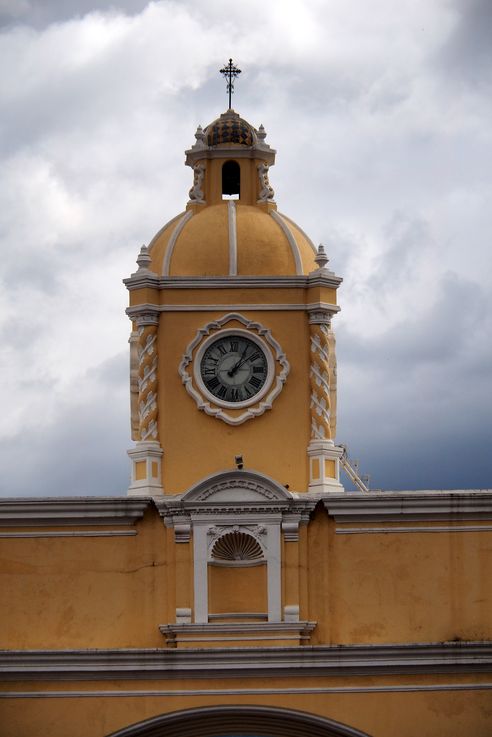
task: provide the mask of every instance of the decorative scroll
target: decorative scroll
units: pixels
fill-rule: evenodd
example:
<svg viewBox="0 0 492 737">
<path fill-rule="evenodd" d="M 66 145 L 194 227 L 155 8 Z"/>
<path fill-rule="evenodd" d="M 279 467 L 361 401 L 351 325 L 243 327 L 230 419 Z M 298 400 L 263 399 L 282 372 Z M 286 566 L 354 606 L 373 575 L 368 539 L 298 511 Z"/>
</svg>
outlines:
<svg viewBox="0 0 492 737">
<path fill-rule="evenodd" d="M 193 167 L 194 175 L 193 185 L 189 192 L 190 201 L 200 204 L 204 204 L 204 193 L 202 188 L 205 174 L 205 165 L 198 163 Z"/>
<path fill-rule="evenodd" d="M 311 398 L 311 438 L 317 440 L 327 440 L 332 438 L 332 414 L 330 384 L 330 363 L 331 359 L 330 352 L 331 330 L 327 322 L 311 322 L 310 327 L 310 341 L 311 357 L 310 376 Z"/>
<path fill-rule="evenodd" d="M 145 324 L 138 327 L 138 403 L 139 425 L 139 436 L 141 441 L 152 440 L 157 440 L 158 436 L 157 417 L 158 413 L 157 402 L 157 324 Z"/>
<path fill-rule="evenodd" d="M 334 333 L 330 325 L 328 328 L 328 346 L 329 354 L 328 365 L 329 387 L 330 413 L 330 434 L 331 439 L 335 439 L 336 435 L 337 419 L 337 369 L 336 352 L 335 348 L 336 342 Z"/>
<path fill-rule="evenodd" d="M 274 191 L 269 182 L 268 171 L 269 173 L 269 165 L 265 162 L 257 165 L 259 180 L 259 195 L 258 202 L 267 202 L 273 200 L 274 196 Z"/>
</svg>

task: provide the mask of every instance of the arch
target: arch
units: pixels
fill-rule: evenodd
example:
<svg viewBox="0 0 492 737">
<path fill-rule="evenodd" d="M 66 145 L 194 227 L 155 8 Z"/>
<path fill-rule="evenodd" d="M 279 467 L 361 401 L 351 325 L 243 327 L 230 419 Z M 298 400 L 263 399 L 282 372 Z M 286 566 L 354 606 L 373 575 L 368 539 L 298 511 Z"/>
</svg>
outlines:
<svg viewBox="0 0 492 737">
<path fill-rule="evenodd" d="M 274 707 L 246 706 L 223 706 L 198 708 L 174 712 L 156 717 L 112 733 L 110 737 L 234 737 L 234 734 L 255 737 L 371 737 L 365 733 L 333 720 L 300 711 Z"/>
<path fill-rule="evenodd" d="M 293 498 L 292 494 L 272 478 L 258 471 L 244 469 L 242 470 L 225 470 L 210 475 L 202 479 L 183 494 L 182 502 L 186 503 L 209 500 L 220 501 L 228 500 L 232 501 L 257 502 L 264 500 L 288 503 Z"/>
<path fill-rule="evenodd" d="M 240 198 L 240 167 L 238 162 L 233 160 L 227 160 L 222 167 L 222 195 L 225 196 L 236 195 Z"/>
</svg>

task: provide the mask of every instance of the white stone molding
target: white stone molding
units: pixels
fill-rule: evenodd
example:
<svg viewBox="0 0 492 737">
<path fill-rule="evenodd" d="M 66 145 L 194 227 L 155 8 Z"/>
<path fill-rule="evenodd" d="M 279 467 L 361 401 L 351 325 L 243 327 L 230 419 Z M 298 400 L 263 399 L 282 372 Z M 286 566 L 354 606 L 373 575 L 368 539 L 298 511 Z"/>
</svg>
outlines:
<svg viewBox="0 0 492 737">
<path fill-rule="evenodd" d="M 157 375 L 158 356 L 157 351 L 157 338 L 158 316 L 150 312 L 149 314 L 140 314 L 137 318 L 137 329 L 138 341 L 137 345 L 138 361 L 138 402 L 139 424 L 138 440 L 143 441 L 156 441 L 158 437 L 158 429 L 157 420 L 158 416 L 157 395 L 157 388 L 158 384 Z"/>
<path fill-rule="evenodd" d="M 114 525 L 132 525 L 142 518 L 151 503 L 150 499 L 107 498 L 103 497 L 67 498 L 6 498 L 0 499 L 0 527 L 50 527 Z"/>
<path fill-rule="evenodd" d="M 203 188 L 206 166 L 202 163 L 196 163 L 193 167 L 194 175 L 193 184 L 189 192 L 189 196 L 190 202 L 197 204 L 205 204 Z"/>
<path fill-rule="evenodd" d="M 182 495 L 175 497 L 163 497 L 155 502 L 167 526 L 177 528 L 188 522 L 193 530 L 194 624 L 206 624 L 211 621 L 208 606 L 208 565 L 248 565 L 262 563 L 267 565 L 267 584 L 268 622 L 278 623 L 282 621 L 281 599 L 281 531 L 284 524 L 284 534 L 294 540 L 299 524 L 307 521 L 317 501 L 304 495 L 294 495 L 272 479 L 256 472 L 245 470 L 233 470 L 215 474 L 202 480 Z M 241 561 L 218 561 L 213 554 L 217 542 L 234 532 L 251 537 L 261 550 L 261 559 Z"/>
<path fill-rule="evenodd" d="M 128 496 L 139 496 L 152 497 L 163 495 L 162 480 L 162 463 L 163 451 L 160 445 L 157 441 L 138 441 L 133 448 L 127 451 L 131 461 L 131 479 L 128 491 Z"/>
<path fill-rule="evenodd" d="M 319 645 L 308 649 L 279 647 L 229 648 L 221 650 L 219 658 L 214 650 L 169 650 L 165 648 L 78 649 L 68 650 L 0 650 L 0 676 L 5 680 L 20 682 L 30 681 L 141 680 L 153 679 L 174 680 L 181 678 L 210 680 L 211 676 L 226 679 L 252 677 L 301 677 L 305 675 L 326 677 L 397 674 L 449 674 L 492 673 L 492 643 L 488 641 L 450 641 L 439 643 L 430 642 L 399 644 L 351 645 Z M 470 686 L 492 688 L 492 684 L 484 682 Z M 26 691 L 27 697 L 32 697 L 32 692 Z"/>
<path fill-rule="evenodd" d="M 299 622 L 300 607 L 297 605 L 284 605 L 284 621 L 289 622 Z"/>
<path fill-rule="evenodd" d="M 176 242 L 186 223 L 190 220 L 193 215 L 193 210 L 188 210 L 180 219 L 176 225 L 170 237 L 166 250 L 163 263 L 163 276 L 169 276 L 170 265 Z"/>
<path fill-rule="evenodd" d="M 138 355 L 138 331 L 133 329 L 129 337 L 130 355 L 130 403 L 131 425 L 131 438 L 135 441 L 139 439 L 139 431 L 140 423 L 138 407 L 139 382 L 138 371 L 139 362 Z"/>
<path fill-rule="evenodd" d="M 260 536 L 266 533 L 266 528 L 262 526 L 248 526 L 235 525 L 231 526 L 212 527 L 208 529 L 209 542 L 208 547 L 209 555 L 208 562 L 213 565 L 239 567 L 252 566 L 264 563 L 266 550 L 260 541 Z"/>
<path fill-rule="evenodd" d="M 327 493 L 337 493 L 344 492 L 344 486 L 339 482 L 340 474 L 340 458 L 343 452 L 343 448 L 336 446 L 332 440 L 311 440 L 308 446 L 308 453 L 310 472 L 310 479 L 308 492 L 323 495 Z M 334 466 L 334 471 L 326 470 L 331 469 L 332 463 Z"/>
<path fill-rule="evenodd" d="M 492 489 L 477 490 L 372 491 L 368 494 L 353 492 L 335 497 L 328 497 L 322 500 L 329 515 L 335 519 L 338 526 L 344 523 L 368 523 L 443 522 L 492 521 Z"/>
<path fill-rule="evenodd" d="M 330 420 L 331 415 L 330 408 L 329 359 L 329 325 L 310 321 L 310 352 L 311 356 L 310 369 L 310 399 L 311 421 L 311 438 L 317 440 L 326 440 L 331 439 Z"/>
<path fill-rule="evenodd" d="M 259 190 L 258 203 L 273 201 L 275 193 L 269 182 L 269 165 L 265 162 L 260 162 L 257 166 L 259 185 Z"/>
<path fill-rule="evenodd" d="M 232 276 L 169 276 L 166 272 L 163 276 L 158 276 L 151 273 L 141 275 L 137 273 L 122 281 L 130 291 L 143 288 L 147 286 L 160 289 L 229 289 L 233 288 L 252 289 L 264 288 L 269 289 L 300 288 L 305 289 L 312 286 L 326 287 L 336 289 L 343 280 L 328 270 L 317 270 L 306 276 L 301 274 L 284 276 L 248 276 L 244 275 Z M 186 215 L 192 216 L 191 209 Z M 339 307 L 335 307 L 335 311 L 339 311 Z M 166 254 L 170 253 L 168 247 Z"/>
<path fill-rule="evenodd" d="M 229 273 L 232 277 L 237 275 L 237 229 L 236 206 L 234 200 L 228 200 L 228 226 L 229 248 Z"/>
<path fill-rule="evenodd" d="M 290 365 L 279 343 L 274 339 L 270 330 L 259 323 L 250 320 L 239 313 L 230 312 L 216 320 L 208 323 L 198 330 L 194 338 L 186 348 L 178 369 L 183 383 L 187 391 L 197 404 L 198 409 L 231 425 L 237 425 L 261 415 L 272 408 L 273 402 L 281 391 L 290 370 Z M 246 332 L 249 338 L 261 345 L 269 363 L 269 376 L 263 390 L 250 401 L 233 404 L 222 402 L 206 392 L 197 374 L 200 356 L 210 341 L 225 333 L 225 325 L 235 322 L 244 326 L 247 331 L 230 327 L 229 332 Z M 238 415 L 231 414 L 225 408 L 245 410 Z M 189 371 L 190 365 L 196 367 L 195 373 Z"/>
<path fill-rule="evenodd" d="M 191 608 L 176 608 L 176 624 L 190 624 L 192 620 L 192 612 Z"/>
<path fill-rule="evenodd" d="M 282 522 L 282 530 L 284 537 L 285 542 L 297 542 L 299 539 L 299 526 L 301 519 L 300 515 L 296 518 L 292 518 L 288 521 Z"/>
<path fill-rule="evenodd" d="M 227 303 L 219 302 L 212 304 L 181 303 L 177 304 L 169 303 L 159 305 L 148 303 L 141 305 L 127 308 L 126 313 L 130 319 L 134 319 L 144 308 L 149 311 L 154 311 L 156 314 L 168 312 L 216 312 L 221 309 L 226 309 L 236 312 L 249 310 L 262 311 L 310 311 L 316 308 L 329 311 L 333 314 L 340 310 L 338 306 L 322 302 L 305 304 L 304 302 L 292 303 L 277 302 L 263 303 L 230 303 L 228 300 Z"/>
<path fill-rule="evenodd" d="M 299 249 L 294 235 L 288 224 L 280 214 L 275 210 L 271 210 L 270 215 L 279 226 L 287 239 L 294 259 L 296 270 L 296 274 L 301 275 L 303 274 L 302 262 Z"/>
</svg>

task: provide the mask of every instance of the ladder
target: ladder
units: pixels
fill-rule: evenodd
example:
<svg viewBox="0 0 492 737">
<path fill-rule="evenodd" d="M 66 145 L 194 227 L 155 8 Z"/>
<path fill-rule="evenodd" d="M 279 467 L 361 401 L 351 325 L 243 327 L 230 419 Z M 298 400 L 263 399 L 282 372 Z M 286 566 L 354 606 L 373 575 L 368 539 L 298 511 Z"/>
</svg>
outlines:
<svg viewBox="0 0 492 737">
<path fill-rule="evenodd" d="M 369 479 L 368 475 L 361 476 L 359 473 L 359 465 L 358 461 L 354 461 L 349 458 L 347 448 L 345 444 L 338 444 L 343 450 L 342 456 L 340 458 L 340 464 L 354 485 L 363 493 L 369 493 L 369 489 L 368 485 Z"/>
</svg>

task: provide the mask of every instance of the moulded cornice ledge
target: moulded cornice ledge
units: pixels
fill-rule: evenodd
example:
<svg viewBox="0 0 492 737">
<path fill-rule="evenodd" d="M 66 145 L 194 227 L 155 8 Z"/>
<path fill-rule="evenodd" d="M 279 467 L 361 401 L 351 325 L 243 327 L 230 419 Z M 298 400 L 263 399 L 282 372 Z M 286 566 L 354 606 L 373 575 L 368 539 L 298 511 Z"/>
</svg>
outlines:
<svg viewBox="0 0 492 737">
<path fill-rule="evenodd" d="M 305 288 L 315 286 L 323 286 L 336 289 L 343 280 L 330 272 L 323 274 L 315 271 L 315 276 L 300 275 L 296 276 L 241 276 L 235 275 L 207 277 L 201 276 L 158 276 L 151 274 L 141 274 L 136 273 L 123 281 L 130 291 L 146 287 L 165 289 L 213 289 L 256 288 Z"/>
<path fill-rule="evenodd" d="M 144 513 L 151 502 L 150 498 L 122 498 L 79 497 L 77 498 L 48 498 L 0 499 L 0 526 L 6 527 L 33 526 L 100 525 L 131 525 L 143 517 Z"/>
<path fill-rule="evenodd" d="M 427 490 L 421 491 L 375 492 L 364 494 L 357 492 L 323 498 L 323 502 L 328 514 L 338 522 L 399 521 L 466 520 L 485 520 L 492 519 L 492 490 L 455 490 L 449 491 Z"/>
<path fill-rule="evenodd" d="M 250 648 L 150 649 L 0 651 L 0 681 L 49 681 L 78 680 L 207 678 L 297 676 L 317 676 L 450 673 L 492 672 L 492 642 L 455 641 L 440 643 L 421 643 L 378 645 L 315 646 Z"/>
<path fill-rule="evenodd" d="M 123 282 L 130 291 L 143 288 L 159 288 L 160 284 L 160 277 L 157 273 L 146 271 L 148 272 L 136 272 L 127 278 L 123 279 Z"/>
</svg>

